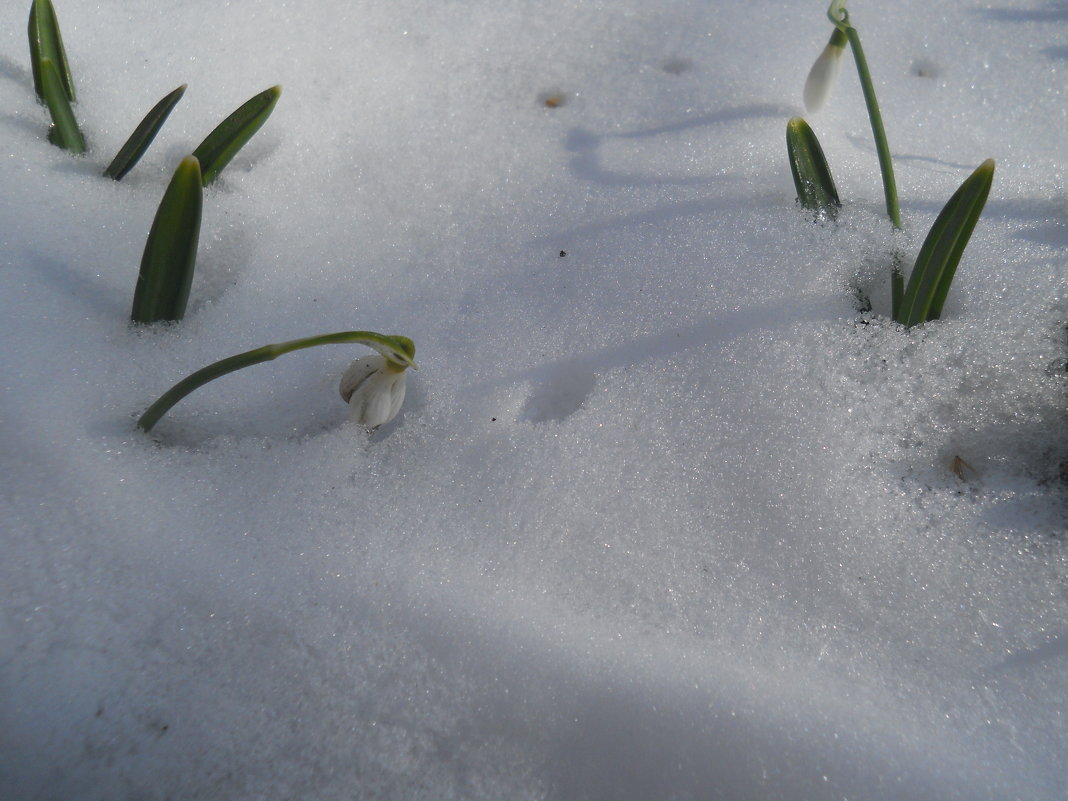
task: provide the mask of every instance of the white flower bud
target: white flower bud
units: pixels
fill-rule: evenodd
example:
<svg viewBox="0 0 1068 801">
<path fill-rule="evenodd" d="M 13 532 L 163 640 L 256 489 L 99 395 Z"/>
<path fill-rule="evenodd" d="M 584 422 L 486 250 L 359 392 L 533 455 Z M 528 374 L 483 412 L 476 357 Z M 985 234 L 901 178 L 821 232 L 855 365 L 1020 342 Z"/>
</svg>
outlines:
<svg viewBox="0 0 1068 801">
<path fill-rule="evenodd" d="M 825 104 L 841 69 L 841 64 L 845 41 L 844 35 L 840 37 L 833 36 L 811 68 L 804 87 L 803 98 L 806 109 L 811 113 L 819 111 Z"/>
<path fill-rule="evenodd" d="M 405 367 L 388 360 L 380 355 L 372 355 L 353 361 L 342 377 L 339 388 L 341 396 L 350 406 L 349 420 L 372 429 L 391 421 L 400 410 L 405 394 L 406 376 Z"/>
</svg>

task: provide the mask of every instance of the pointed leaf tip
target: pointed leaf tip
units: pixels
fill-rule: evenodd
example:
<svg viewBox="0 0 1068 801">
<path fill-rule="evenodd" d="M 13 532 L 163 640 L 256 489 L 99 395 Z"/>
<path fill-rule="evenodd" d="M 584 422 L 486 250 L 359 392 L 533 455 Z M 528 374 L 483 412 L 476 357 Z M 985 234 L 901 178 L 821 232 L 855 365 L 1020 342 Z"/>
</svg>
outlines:
<svg viewBox="0 0 1068 801">
<path fill-rule="evenodd" d="M 193 156 L 186 156 L 178 166 L 156 212 L 143 254 L 131 312 L 132 322 L 146 324 L 164 320 L 181 321 L 185 312 L 194 271 L 201 222 L 202 200 L 202 181 L 199 161 Z"/>
<path fill-rule="evenodd" d="M 939 214 L 921 248 L 895 319 L 908 327 L 939 318 L 957 268 L 987 200 L 992 184 L 995 167 L 994 159 L 987 159 L 964 181 Z"/>
<path fill-rule="evenodd" d="M 254 96 L 236 110 L 214 129 L 194 151 L 202 166 L 204 186 L 210 184 L 243 146 L 250 140 L 271 114 L 280 96 L 282 90 L 280 85 L 276 85 Z"/>
<path fill-rule="evenodd" d="M 47 102 L 41 65 L 42 60 L 48 59 L 53 62 L 68 102 L 76 101 L 71 73 L 54 8 L 50 0 L 33 0 L 30 10 L 28 24 L 28 34 L 32 75 L 37 96 L 41 102 Z"/>
<path fill-rule="evenodd" d="M 787 144 L 788 156 L 797 194 L 797 199 L 804 207 L 834 219 L 841 204 L 823 151 L 815 134 L 805 120 L 799 117 L 794 117 L 787 122 Z"/>
<path fill-rule="evenodd" d="M 147 150 L 172 111 L 186 91 L 187 85 L 183 84 L 161 99 L 148 113 L 140 123 L 103 173 L 106 177 L 110 177 L 117 181 L 122 179 L 136 164 Z"/>
</svg>

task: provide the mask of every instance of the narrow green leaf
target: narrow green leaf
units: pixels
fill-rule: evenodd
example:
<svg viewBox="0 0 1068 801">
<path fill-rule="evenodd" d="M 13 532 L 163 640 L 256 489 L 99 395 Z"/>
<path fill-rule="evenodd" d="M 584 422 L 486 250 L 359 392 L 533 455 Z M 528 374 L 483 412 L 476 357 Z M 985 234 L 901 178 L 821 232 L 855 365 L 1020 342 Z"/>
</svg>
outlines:
<svg viewBox="0 0 1068 801">
<path fill-rule="evenodd" d="M 131 318 L 136 323 L 151 323 L 162 320 L 181 320 L 184 315 L 194 271 L 201 219 L 202 203 L 202 187 L 200 164 L 194 156 L 187 156 L 178 166 L 157 210 L 145 247 L 134 295 Z"/>
<path fill-rule="evenodd" d="M 253 97 L 234 112 L 215 128 L 196 149 L 193 153 L 201 162 L 203 173 L 203 182 L 205 186 L 211 183 L 236 154 L 259 129 L 270 115 L 281 93 L 281 86 L 275 86 Z"/>
<path fill-rule="evenodd" d="M 188 394 L 214 379 L 248 366 L 272 360 L 286 353 L 301 349 L 328 344 L 361 343 L 376 349 L 389 359 L 407 367 L 415 367 L 414 361 L 415 347 L 411 339 L 398 335 L 384 335 L 369 331 L 347 331 L 321 335 L 268 345 L 223 359 L 193 373 L 175 385 L 150 406 L 138 420 L 137 426 L 146 432 L 150 430 L 166 412 Z"/>
<path fill-rule="evenodd" d="M 68 98 L 63 88 L 60 76 L 53 62 L 47 58 L 41 60 L 40 64 L 44 94 L 53 122 L 53 127 L 49 133 L 49 141 L 75 154 L 85 153 L 85 142 L 76 121 Z"/>
<path fill-rule="evenodd" d="M 76 100 L 71 74 L 56 15 L 51 0 L 33 0 L 29 15 L 28 32 L 31 61 L 31 66 L 36 94 L 41 102 L 47 102 L 44 89 L 44 80 L 40 63 L 47 58 L 54 63 L 65 94 L 69 103 Z"/>
<path fill-rule="evenodd" d="M 816 212 L 818 217 L 828 217 L 834 219 L 841 204 L 823 151 L 816 136 L 809 125 L 801 117 L 795 117 L 789 120 L 787 127 L 787 144 L 788 156 L 797 194 L 797 199 L 803 206 Z"/>
<path fill-rule="evenodd" d="M 921 248 L 895 319 L 906 326 L 910 327 L 939 317 L 960 259 L 983 209 L 991 187 L 995 168 L 994 160 L 988 158 L 964 181 L 939 214 Z"/>
<path fill-rule="evenodd" d="M 104 176 L 112 178 L 117 181 L 122 179 L 135 165 L 146 151 L 173 109 L 182 97 L 187 87 L 183 84 L 160 100 L 147 114 L 104 172 Z"/>
</svg>

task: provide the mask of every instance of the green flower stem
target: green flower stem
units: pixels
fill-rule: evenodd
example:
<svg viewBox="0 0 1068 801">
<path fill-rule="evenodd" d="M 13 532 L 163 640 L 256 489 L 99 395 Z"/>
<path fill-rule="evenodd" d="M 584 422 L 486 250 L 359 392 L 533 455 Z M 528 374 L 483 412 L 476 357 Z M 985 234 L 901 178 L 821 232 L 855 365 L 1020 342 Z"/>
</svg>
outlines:
<svg viewBox="0 0 1068 801">
<path fill-rule="evenodd" d="M 886 209 L 892 223 L 897 230 L 902 228 L 898 198 L 890 151 L 885 132 L 873 84 L 858 32 L 849 22 L 849 15 L 844 6 L 844 0 L 834 0 L 828 11 L 828 16 L 838 29 L 845 33 L 851 46 L 869 116 L 883 180 Z"/>
<path fill-rule="evenodd" d="M 396 335 L 384 335 L 369 331 L 346 331 L 315 336 L 268 345 L 223 359 L 193 373 L 175 385 L 150 406 L 137 421 L 137 426 L 148 433 L 167 411 L 187 395 L 207 383 L 221 376 L 252 365 L 272 360 L 291 351 L 329 344 L 358 343 L 368 345 L 381 353 L 391 363 L 403 369 L 409 367 L 416 368 L 414 361 L 415 346 L 411 339 Z"/>
</svg>

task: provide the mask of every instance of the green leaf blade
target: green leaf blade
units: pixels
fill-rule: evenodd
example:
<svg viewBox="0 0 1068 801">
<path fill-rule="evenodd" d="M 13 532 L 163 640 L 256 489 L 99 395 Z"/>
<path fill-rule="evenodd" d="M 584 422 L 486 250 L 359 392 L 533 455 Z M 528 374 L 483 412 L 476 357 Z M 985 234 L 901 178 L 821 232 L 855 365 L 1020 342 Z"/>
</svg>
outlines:
<svg viewBox="0 0 1068 801">
<path fill-rule="evenodd" d="M 143 119 L 106 169 L 103 174 L 117 181 L 121 180 L 136 164 L 144 154 L 174 108 L 181 99 L 187 87 L 184 83 L 160 100 Z"/>
<path fill-rule="evenodd" d="M 798 200 L 802 206 L 816 212 L 817 217 L 835 218 L 841 203 L 822 148 L 810 126 L 801 117 L 794 117 L 787 123 L 787 151 Z"/>
<path fill-rule="evenodd" d="M 131 318 L 134 323 L 148 324 L 163 320 L 177 321 L 183 319 L 194 272 L 202 210 L 202 185 L 200 165 L 195 157 L 189 155 L 178 166 L 157 210 L 145 247 L 134 295 Z"/>
<path fill-rule="evenodd" d="M 222 170 L 261 127 L 272 112 L 281 94 L 281 86 L 274 86 L 256 95 L 240 107 L 215 128 L 193 152 L 202 165 L 204 186 L 211 184 Z"/>
<path fill-rule="evenodd" d="M 55 66 L 68 102 L 73 103 L 76 99 L 71 73 L 56 14 L 51 0 L 33 0 L 29 15 L 28 32 L 31 65 L 36 95 L 41 102 L 47 102 L 44 85 L 44 79 L 41 63 L 47 59 L 52 61 Z"/>
<path fill-rule="evenodd" d="M 83 154 L 86 149 L 84 138 L 78 126 L 69 101 L 64 89 L 59 73 L 51 59 L 45 58 L 40 63 L 44 95 L 53 121 L 53 127 L 49 134 L 49 141 L 75 154 Z"/>
<path fill-rule="evenodd" d="M 960 260 L 984 207 L 992 184 L 996 162 L 988 158 L 964 181 L 939 214 L 921 248 L 895 319 L 907 327 L 917 325 L 939 317 Z"/>
</svg>

